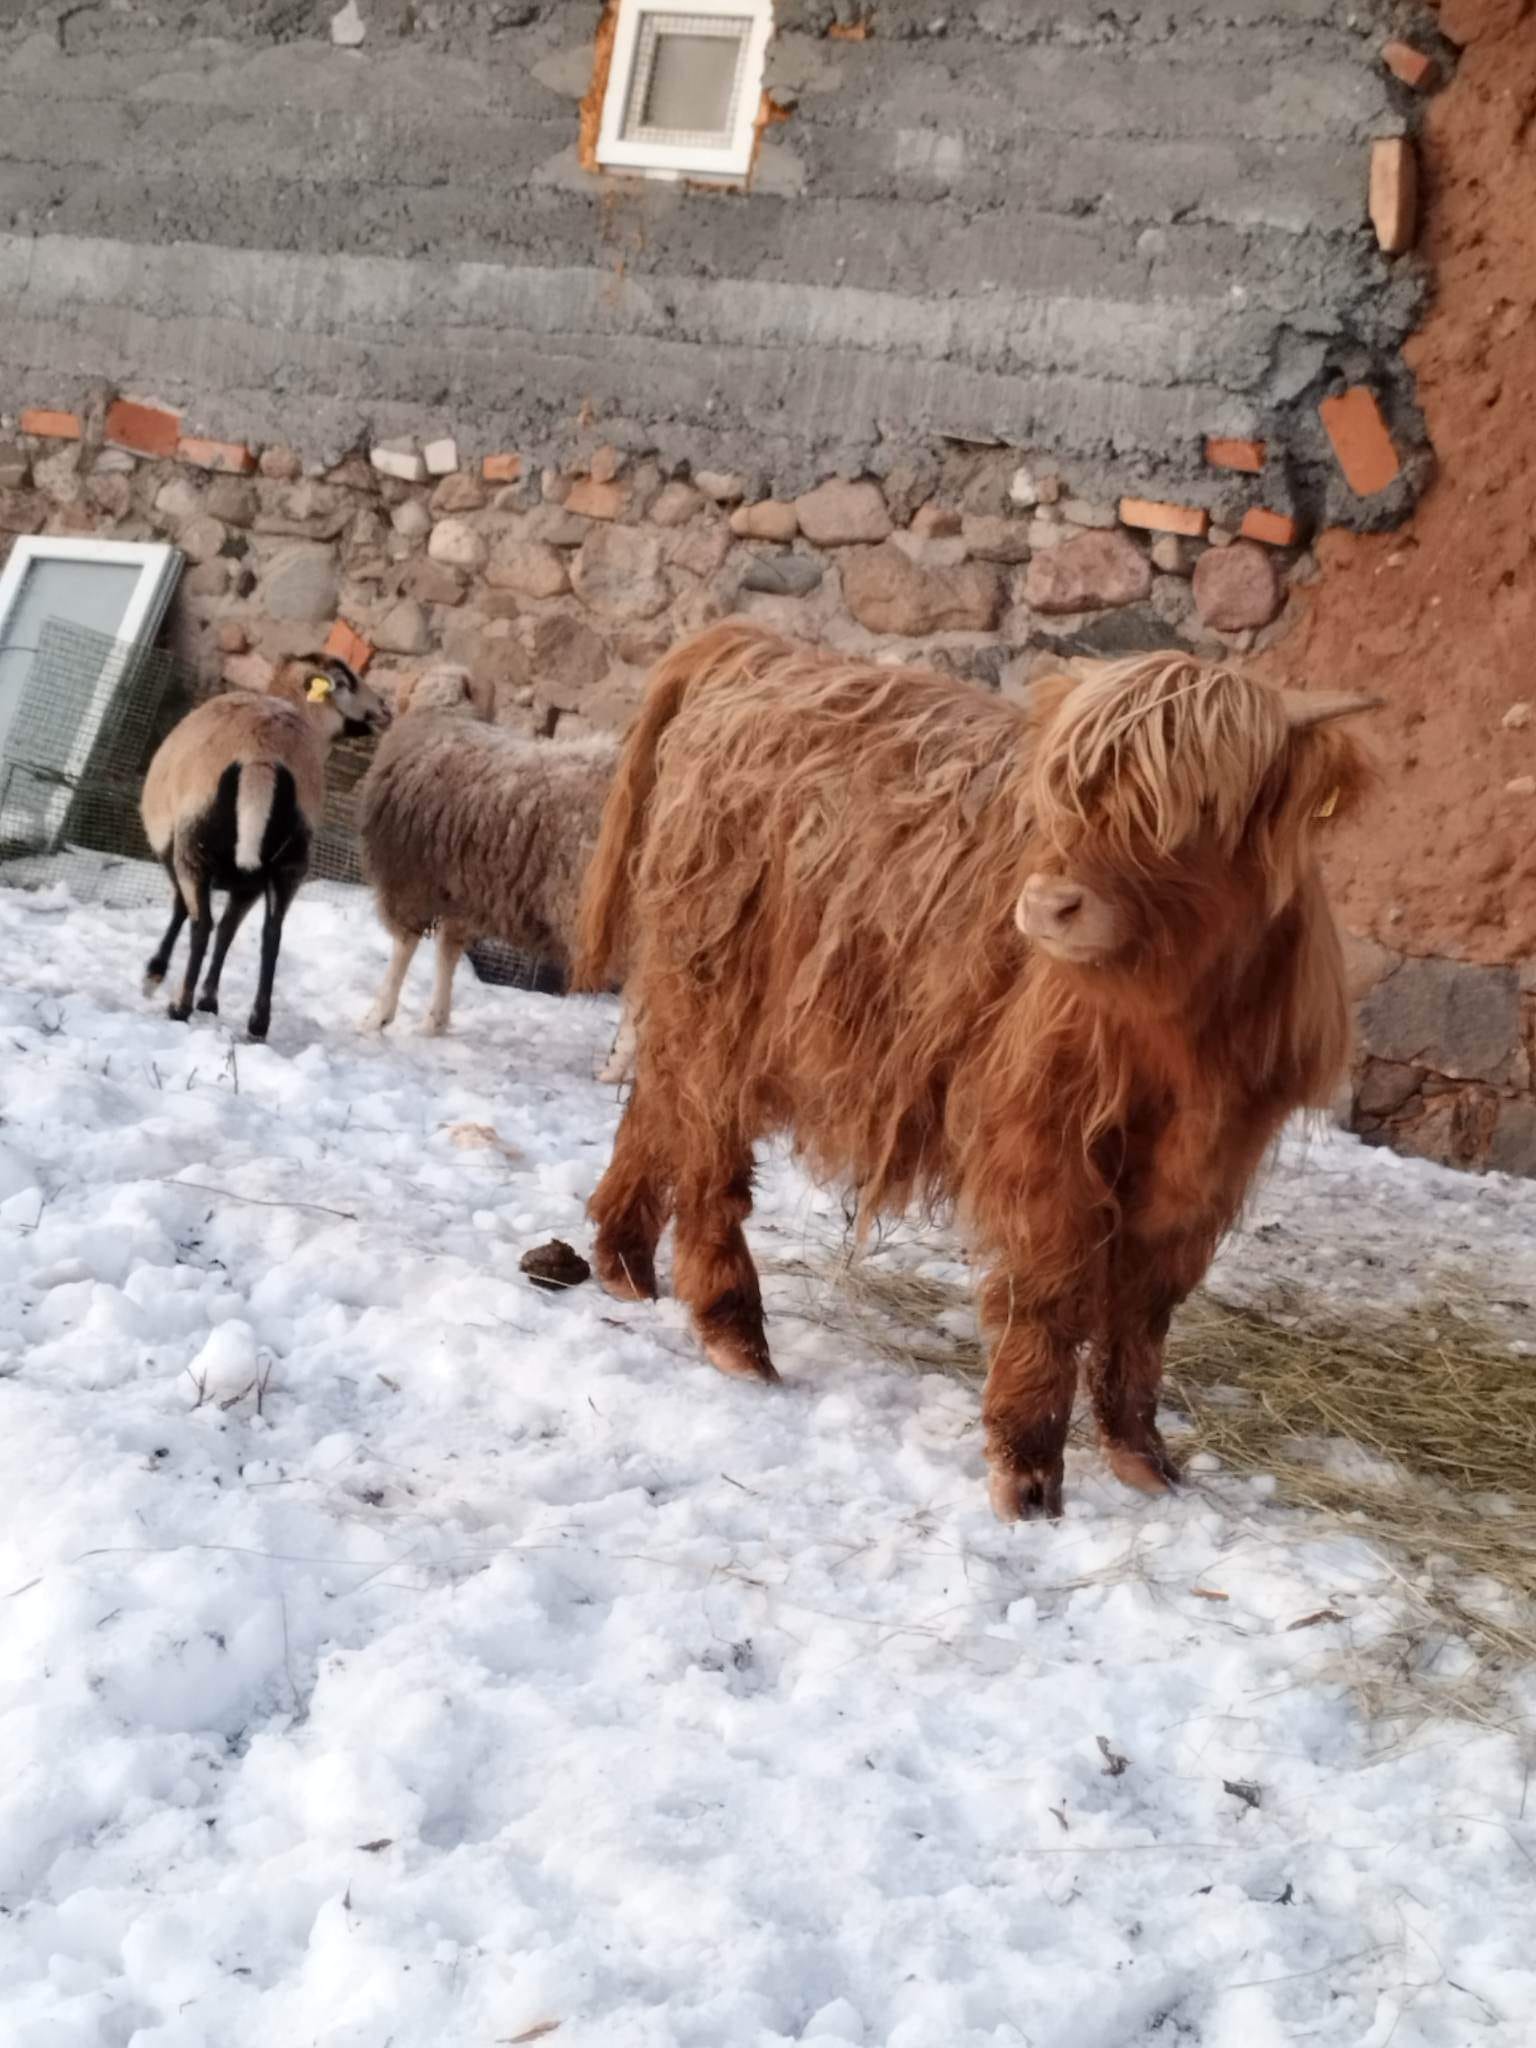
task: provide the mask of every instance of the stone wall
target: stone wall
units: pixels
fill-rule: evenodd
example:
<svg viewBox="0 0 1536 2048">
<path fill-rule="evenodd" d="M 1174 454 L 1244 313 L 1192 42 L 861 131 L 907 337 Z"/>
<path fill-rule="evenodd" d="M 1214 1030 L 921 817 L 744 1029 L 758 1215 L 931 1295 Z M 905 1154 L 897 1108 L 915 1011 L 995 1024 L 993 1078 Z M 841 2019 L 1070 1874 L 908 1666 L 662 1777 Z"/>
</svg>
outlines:
<svg viewBox="0 0 1536 2048">
<path fill-rule="evenodd" d="M 1087 499 L 1055 465 L 1023 451 L 950 446 L 916 452 L 878 478 L 829 478 L 793 499 L 752 497 L 748 478 L 597 444 L 564 469 L 536 469 L 515 452 L 468 453 L 450 439 L 380 445 L 322 467 L 287 448 L 187 439 L 173 414 L 105 399 L 81 415 L 51 411 L 0 424 L 0 557 L 18 530 L 173 540 L 188 560 L 172 623 L 181 651 L 210 682 L 261 687 L 280 658 L 328 643 L 389 690 L 439 657 L 469 664 L 490 715 L 517 730 L 552 737 L 627 724 L 648 665 L 678 634 L 736 612 L 874 659 L 919 659 L 1014 695 L 1062 659 L 1181 644 L 1208 655 L 1284 649 L 1317 569 L 1289 528 L 1269 542 L 1241 535 L 1276 529 L 1254 513 L 1252 476 L 1237 471 L 1223 490 L 1227 525 L 1188 505 Z M 1536 972 L 1407 957 L 1358 937 L 1350 949 L 1360 1025 L 1357 1070 L 1343 1114 L 1369 1139 L 1454 1164 L 1536 1173 Z"/>
</svg>

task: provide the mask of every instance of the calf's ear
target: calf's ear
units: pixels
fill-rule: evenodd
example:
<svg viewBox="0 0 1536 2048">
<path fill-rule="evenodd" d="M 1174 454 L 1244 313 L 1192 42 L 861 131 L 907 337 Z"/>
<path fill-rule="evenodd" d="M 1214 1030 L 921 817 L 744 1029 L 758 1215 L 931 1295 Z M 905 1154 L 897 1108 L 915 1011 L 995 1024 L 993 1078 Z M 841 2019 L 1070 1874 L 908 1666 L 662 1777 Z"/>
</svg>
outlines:
<svg viewBox="0 0 1536 2048">
<path fill-rule="evenodd" d="M 1281 696 L 1290 729 L 1295 732 L 1311 729 L 1338 719 L 1381 708 L 1386 700 L 1378 695 L 1365 693 L 1329 692 L 1299 692 L 1282 689 Z"/>
</svg>

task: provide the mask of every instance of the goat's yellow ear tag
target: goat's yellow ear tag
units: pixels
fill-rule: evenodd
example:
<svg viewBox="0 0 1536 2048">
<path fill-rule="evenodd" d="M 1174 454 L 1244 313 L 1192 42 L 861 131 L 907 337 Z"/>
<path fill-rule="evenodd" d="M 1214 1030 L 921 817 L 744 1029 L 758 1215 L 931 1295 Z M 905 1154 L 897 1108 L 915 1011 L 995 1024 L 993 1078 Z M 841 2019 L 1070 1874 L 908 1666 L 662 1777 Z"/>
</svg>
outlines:
<svg viewBox="0 0 1536 2048">
<path fill-rule="evenodd" d="M 310 702 L 318 704 L 326 701 L 334 694 L 334 683 L 329 677 L 317 674 L 310 679 L 307 695 Z"/>
<path fill-rule="evenodd" d="M 1336 786 L 1319 807 L 1315 814 L 1318 819 L 1328 819 L 1334 814 L 1341 794 L 1340 788 Z"/>
</svg>

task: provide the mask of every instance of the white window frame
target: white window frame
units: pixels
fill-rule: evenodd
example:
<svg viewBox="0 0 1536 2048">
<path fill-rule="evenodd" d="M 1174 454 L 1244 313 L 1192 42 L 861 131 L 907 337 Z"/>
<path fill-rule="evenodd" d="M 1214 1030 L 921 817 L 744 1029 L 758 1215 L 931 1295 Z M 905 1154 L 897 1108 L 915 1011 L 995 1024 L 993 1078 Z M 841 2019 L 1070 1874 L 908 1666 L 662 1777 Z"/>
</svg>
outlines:
<svg viewBox="0 0 1536 2048">
<path fill-rule="evenodd" d="M 136 567 L 140 576 L 114 634 L 119 648 L 104 666 L 65 760 L 63 772 L 73 781 L 84 771 L 114 696 L 132 677 L 136 646 L 153 640 L 172 596 L 183 560 L 181 551 L 171 544 L 26 536 L 16 538 L 0 576 L 0 654 L 4 654 L 8 628 L 28 572 L 36 563 L 73 562 L 88 566 Z M 58 838 L 72 801 L 72 789 L 45 798 L 40 825 L 50 845 Z M 8 732 L 0 738 L 0 777 L 11 765 Z"/>
<path fill-rule="evenodd" d="M 622 0 L 605 95 L 596 154 L 601 167 L 638 171 L 656 177 L 744 178 L 751 169 L 768 46 L 773 30 L 773 0 Z M 746 31 L 740 74 L 741 85 L 730 139 L 724 146 L 704 147 L 626 139 L 623 133 L 625 113 L 633 88 L 646 15 L 739 17 Z"/>
</svg>

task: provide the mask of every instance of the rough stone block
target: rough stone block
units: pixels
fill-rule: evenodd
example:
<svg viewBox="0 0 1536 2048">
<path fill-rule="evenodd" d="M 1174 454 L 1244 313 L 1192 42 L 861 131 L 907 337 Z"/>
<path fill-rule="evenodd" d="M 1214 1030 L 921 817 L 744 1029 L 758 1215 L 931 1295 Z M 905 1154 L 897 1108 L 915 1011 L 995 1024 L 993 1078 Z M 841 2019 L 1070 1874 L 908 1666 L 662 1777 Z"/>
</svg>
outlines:
<svg viewBox="0 0 1536 2048">
<path fill-rule="evenodd" d="M 507 589 L 532 599 L 550 599 L 564 594 L 570 586 L 564 555 L 546 543 L 508 538 L 495 549 L 486 570 L 486 581 L 494 587 Z"/>
<path fill-rule="evenodd" d="M 420 452 L 410 444 L 386 443 L 372 447 L 369 459 L 372 467 L 382 475 L 407 483 L 425 481 L 427 476 L 426 464 Z"/>
<path fill-rule="evenodd" d="M 1384 976 L 1360 1005 L 1357 1017 L 1361 1050 L 1376 1058 L 1416 1065 L 1453 1079 L 1482 1081 L 1497 1086 L 1522 1085 L 1526 1078 L 1520 1031 L 1518 972 L 1514 968 L 1481 966 L 1440 958 L 1407 959 Z"/>
<path fill-rule="evenodd" d="M 1358 496 L 1367 497 L 1386 489 L 1400 474 L 1401 465 L 1375 393 L 1366 386 L 1356 386 L 1320 402 L 1319 415 L 1350 489 Z"/>
<path fill-rule="evenodd" d="M 655 617 L 668 603 L 671 593 L 663 572 L 662 544 L 655 535 L 635 528 L 599 524 L 590 531 L 577 554 L 571 573 L 573 586 L 583 602 L 604 617 L 620 621 Z"/>
<path fill-rule="evenodd" d="M 565 501 L 565 510 L 570 514 L 589 519 L 609 522 L 621 519 L 627 509 L 629 495 L 622 486 L 609 482 L 599 482 L 589 477 L 574 480 Z"/>
<path fill-rule="evenodd" d="M 258 513 L 259 500 L 255 484 L 246 477 L 216 473 L 209 485 L 206 498 L 206 510 L 229 525 L 241 528 L 251 527 Z"/>
<path fill-rule="evenodd" d="M 751 556 L 743 573 L 739 587 L 743 591 L 778 597 L 803 598 L 820 587 L 824 577 L 823 565 L 813 557 L 801 553 L 775 557 Z"/>
<path fill-rule="evenodd" d="M 1116 505 L 1100 501 L 1092 501 L 1076 497 L 1066 497 L 1061 500 L 1057 509 L 1060 517 L 1075 526 L 1106 531 L 1114 529 L 1119 523 L 1119 511 Z"/>
<path fill-rule="evenodd" d="M 444 476 L 434 489 L 429 502 L 432 514 L 437 517 L 481 510 L 486 504 L 486 492 L 482 481 L 471 474 L 459 472 Z"/>
<path fill-rule="evenodd" d="M 757 504 L 739 506 L 731 513 L 730 522 L 732 532 L 744 538 L 783 542 L 793 541 L 799 531 L 799 518 L 794 505 L 765 499 Z"/>
<path fill-rule="evenodd" d="M 1150 596 L 1153 569 L 1147 556 L 1127 535 L 1117 532 L 1084 532 L 1032 558 L 1025 577 L 1024 600 L 1035 610 L 1049 614 L 1067 614 L 1137 603 Z"/>
<path fill-rule="evenodd" d="M 1416 148 L 1409 137 L 1380 138 L 1372 143 L 1370 160 L 1369 211 L 1380 249 L 1387 254 L 1400 254 L 1414 246 L 1418 227 L 1418 168 Z"/>
<path fill-rule="evenodd" d="M 457 569 L 474 572 L 485 564 L 489 550 L 485 538 L 463 519 L 443 519 L 434 526 L 428 545 L 428 554 L 433 561 Z"/>
<path fill-rule="evenodd" d="M 515 483 L 522 477 L 524 465 L 522 456 L 514 453 L 504 452 L 484 456 L 481 466 L 481 474 L 486 482 L 501 484 Z"/>
<path fill-rule="evenodd" d="M 432 517 L 426 505 L 418 498 L 407 498 L 390 510 L 390 519 L 393 530 L 407 540 L 417 540 L 426 535 L 432 528 Z"/>
<path fill-rule="evenodd" d="M 920 538 L 946 538 L 958 535 L 962 532 L 962 516 L 954 509 L 931 501 L 918 509 L 910 523 L 910 531 Z"/>
<path fill-rule="evenodd" d="M 394 605 L 374 630 L 374 643 L 381 651 L 404 654 L 419 654 L 427 651 L 432 643 L 429 622 L 421 604 L 409 598 Z"/>
<path fill-rule="evenodd" d="M 1218 631 L 1233 632 L 1258 629 L 1275 617 L 1283 601 L 1283 590 L 1271 555 L 1253 543 L 1241 541 L 1224 550 L 1206 550 L 1193 572 L 1193 595 L 1203 622 Z"/>
<path fill-rule="evenodd" d="M 649 516 L 653 524 L 666 528 L 672 528 L 684 525 L 694 518 L 704 502 L 701 494 L 686 482 L 674 480 L 664 485 L 649 509 Z"/>
<path fill-rule="evenodd" d="M 302 474 L 302 463 L 296 452 L 289 448 L 278 445 L 265 448 L 258 459 L 258 469 L 262 477 L 273 481 L 284 482 L 296 481 Z"/>
<path fill-rule="evenodd" d="M 925 569 L 912 562 L 900 549 L 889 543 L 852 552 L 842 567 L 843 600 L 855 620 L 872 632 L 910 637 L 945 631 L 993 631 L 1002 613 L 1006 594 L 1003 576 L 989 564 L 969 563 L 946 569 Z"/>
<path fill-rule="evenodd" d="M 180 527 L 176 536 L 177 544 L 190 562 L 197 564 L 208 562 L 218 556 L 228 536 L 227 530 L 221 521 L 206 514 L 199 514 Z"/>
<path fill-rule="evenodd" d="M 331 619 L 335 613 L 338 591 L 337 568 L 330 548 L 298 544 L 280 551 L 272 560 L 263 579 L 263 607 L 273 619 L 312 622 Z"/>
<path fill-rule="evenodd" d="M 878 485 L 870 481 L 832 480 L 803 495 L 795 504 L 801 531 L 814 544 L 826 546 L 871 545 L 885 540 L 893 530 L 890 515 Z"/>
<path fill-rule="evenodd" d="M 974 559 L 1013 565 L 1026 561 L 1030 555 L 1029 522 L 1000 515 L 966 514 L 962 524 L 962 533 L 966 550 Z"/>
<path fill-rule="evenodd" d="M 739 474 L 705 469 L 694 472 L 693 481 L 698 490 L 717 503 L 728 504 L 739 502 L 745 495 L 746 487 L 745 481 Z"/>
</svg>

